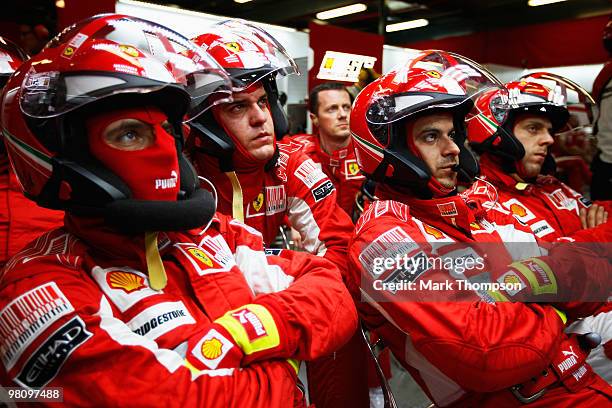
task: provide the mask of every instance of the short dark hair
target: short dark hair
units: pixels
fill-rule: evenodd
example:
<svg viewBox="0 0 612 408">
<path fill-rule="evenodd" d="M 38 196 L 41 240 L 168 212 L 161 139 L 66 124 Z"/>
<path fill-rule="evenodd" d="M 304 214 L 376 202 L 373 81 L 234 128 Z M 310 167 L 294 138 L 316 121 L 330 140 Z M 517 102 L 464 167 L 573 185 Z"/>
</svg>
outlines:
<svg viewBox="0 0 612 408">
<path fill-rule="evenodd" d="M 342 90 L 346 91 L 349 96 L 351 104 L 353 102 L 353 98 L 351 94 L 343 84 L 338 82 L 327 82 L 318 85 L 311 90 L 309 94 L 308 107 L 309 112 L 315 115 L 317 114 L 319 106 L 318 94 L 323 91 L 330 90 Z"/>
</svg>

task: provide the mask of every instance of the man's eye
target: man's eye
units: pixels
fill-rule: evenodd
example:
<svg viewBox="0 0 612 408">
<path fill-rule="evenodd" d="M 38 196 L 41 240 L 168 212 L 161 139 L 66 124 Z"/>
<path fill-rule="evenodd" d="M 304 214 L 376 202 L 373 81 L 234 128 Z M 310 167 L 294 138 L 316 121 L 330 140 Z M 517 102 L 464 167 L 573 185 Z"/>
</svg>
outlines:
<svg viewBox="0 0 612 408">
<path fill-rule="evenodd" d="M 263 109 L 267 109 L 268 104 L 268 100 L 267 98 L 263 98 L 258 101 L 258 105 Z"/>
<path fill-rule="evenodd" d="M 423 141 L 427 143 L 431 143 L 436 141 L 437 138 L 435 134 L 431 133 L 427 134 L 426 133 L 423 137 Z"/>
<path fill-rule="evenodd" d="M 137 132 L 133 131 L 129 130 L 131 131 L 126 131 L 122 133 L 118 136 L 117 140 L 122 143 L 127 143 L 132 142 L 138 138 L 138 136 Z"/>
<path fill-rule="evenodd" d="M 448 136 L 449 136 L 450 139 L 454 141 L 456 140 L 456 133 L 455 131 L 451 131 Z"/>
</svg>

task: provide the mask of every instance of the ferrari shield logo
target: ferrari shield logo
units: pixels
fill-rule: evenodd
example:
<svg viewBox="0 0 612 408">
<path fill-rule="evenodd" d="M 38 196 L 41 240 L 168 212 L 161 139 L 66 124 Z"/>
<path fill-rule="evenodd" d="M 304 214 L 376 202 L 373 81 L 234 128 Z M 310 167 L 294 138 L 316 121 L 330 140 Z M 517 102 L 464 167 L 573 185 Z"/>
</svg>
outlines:
<svg viewBox="0 0 612 408">
<path fill-rule="evenodd" d="M 74 54 L 75 50 L 73 47 L 69 46 L 67 46 L 64 50 L 62 55 L 66 57 L 70 57 Z"/>
<path fill-rule="evenodd" d="M 262 208 L 264 200 L 264 196 L 263 193 L 259 193 L 257 197 L 253 200 L 253 208 L 256 210 L 254 211 L 258 211 Z"/>
<path fill-rule="evenodd" d="M 121 51 L 128 55 L 132 57 L 137 57 L 140 55 L 139 54 L 138 50 L 131 46 L 127 45 L 120 45 L 119 47 Z"/>
<path fill-rule="evenodd" d="M 327 58 L 324 64 L 324 68 L 327 69 L 331 69 L 334 63 L 334 58 Z"/>
<path fill-rule="evenodd" d="M 361 179 L 365 177 L 360 173 L 360 168 L 356 160 L 352 159 L 350 160 L 346 160 L 345 163 L 345 174 L 347 179 Z"/>
<path fill-rule="evenodd" d="M 225 44 L 226 47 L 232 51 L 237 52 L 241 51 L 240 45 L 236 42 L 229 42 Z"/>
</svg>

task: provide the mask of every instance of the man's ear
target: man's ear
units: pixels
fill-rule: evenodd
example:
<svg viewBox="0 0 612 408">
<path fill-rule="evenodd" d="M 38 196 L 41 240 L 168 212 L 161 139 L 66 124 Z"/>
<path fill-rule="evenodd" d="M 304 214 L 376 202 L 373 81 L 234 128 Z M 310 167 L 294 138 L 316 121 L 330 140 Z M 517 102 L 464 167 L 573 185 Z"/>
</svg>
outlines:
<svg viewBox="0 0 612 408">
<path fill-rule="evenodd" d="M 309 114 L 311 121 L 313 124 L 313 125 L 318 127 L 318 117 L 314 114 L 310 112 Z"/>
</svg>

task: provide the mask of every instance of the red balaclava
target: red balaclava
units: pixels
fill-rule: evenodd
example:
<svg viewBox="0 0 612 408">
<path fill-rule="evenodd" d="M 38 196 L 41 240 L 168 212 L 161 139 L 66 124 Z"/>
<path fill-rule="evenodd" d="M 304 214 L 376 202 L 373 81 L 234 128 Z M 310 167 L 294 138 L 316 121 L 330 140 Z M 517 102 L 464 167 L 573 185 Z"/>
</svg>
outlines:
<svg viewBox="0 0 612 408">
<path fill-rule="evenodd" d="M 439 198 L 447 196 L 455 190 L 455 188 L 450 188 L 443 186 L 436 178 L 431 175 L 428 182 L 428 188 L 432 194 L 434 198 Z M 413 135 L 414 121 L 410 121 L 406 128 L 406 139 L 408 142 L 407 144 L 410 151 L 413 155 L 419 159 L 424 162 L 421 154 L 415 144 Z"/>
<path fill-rule="evenodd" d="M 88 119 L 86 125 L 89 137 L 89 148 L 91 154 L 125 182 L 132 192 L 132 197 L 139 200 L 164 201 L 176 201 L 180 186 L 180 176 L 175 138 L 162 127 L 162 123 L 168 119 L 166 114 L 156 107 L 149 106 L 142 108 L 123 109 L 100 114 Z M 154 144 L 141 150 L 131 151 L 125 151 L 110 146 L 103 140 L 103 132 L 107 126 L 120 119 L 134 119 L 139 120 L 151 126 L 154 134 Z"/>
</svg>

